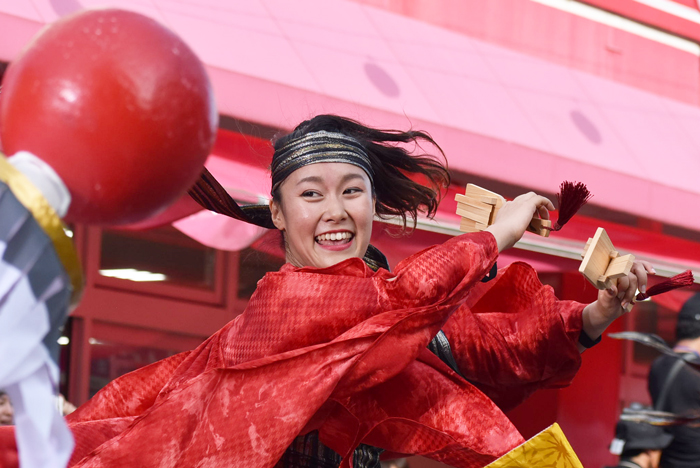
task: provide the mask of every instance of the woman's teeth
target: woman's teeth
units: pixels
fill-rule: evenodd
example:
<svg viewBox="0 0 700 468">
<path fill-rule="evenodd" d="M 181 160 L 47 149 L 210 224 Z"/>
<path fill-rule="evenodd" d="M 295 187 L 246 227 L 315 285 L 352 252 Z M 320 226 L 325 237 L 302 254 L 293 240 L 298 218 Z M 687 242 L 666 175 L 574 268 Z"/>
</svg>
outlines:
<svg viewBox="0 0 700 468">
<path fill-rule="evenodd" d="M 317 236 L 316 240 L 320 242 L 325 241 L 338 241 L 350 239 L 352 237 L 352 233 L 348 232 L 336 232 L 334 233 L 328 233 Z"/>
</svg>

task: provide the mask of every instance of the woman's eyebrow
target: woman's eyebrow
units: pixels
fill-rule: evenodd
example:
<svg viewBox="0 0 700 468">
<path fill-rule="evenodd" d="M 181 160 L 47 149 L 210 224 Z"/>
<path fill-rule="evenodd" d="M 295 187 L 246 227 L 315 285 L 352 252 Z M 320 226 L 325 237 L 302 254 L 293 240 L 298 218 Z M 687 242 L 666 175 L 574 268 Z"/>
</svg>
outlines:
<svg viewBox="0 0 700 468">
<path fill-rule="evenodd" d="M 343 183 L 347 182 L 347 181 L 355 179 L 359 179 L 363 180 L 364 179 L 363 175 L 356 173 L 351 173 L 347 174 L 341 179 Z"/>
<path fill-rule="evenodd" d="M 310 182 L 313 183 L 323 183 L 322 177 L 318 176 L 308 176 L 301 179 L 297 182 L 297 185 L 302 185 L 300 184 Z M 349 173 L 342 177 L 341 182 L 345 183 L 350 180 L 359 179 L 364 179 L 361 174 L 353 173 Z"/>
<path fill-rule="evenodd" d="M 301 179 L 297 182 L 297 185 L 301 185 L 303 183 L 307 182 L 320 183 L 322 182 L 322 178 L 318 176 L 308 176 Z"/>
</svg>

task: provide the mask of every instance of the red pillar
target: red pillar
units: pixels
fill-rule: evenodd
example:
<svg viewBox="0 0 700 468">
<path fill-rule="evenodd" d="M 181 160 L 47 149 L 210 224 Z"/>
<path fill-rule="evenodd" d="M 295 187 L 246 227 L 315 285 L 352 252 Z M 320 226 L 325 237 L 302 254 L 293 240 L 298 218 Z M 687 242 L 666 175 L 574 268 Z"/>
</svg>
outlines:
<svg viewBox="0 0 700 468">
<path fill-rule="evenodd" d="M 622 321 L 618 320 L 605 332 L 601 343 L 584 352 L 581 369 L 570 386 L 559 391 L 559 400 L 557 420 L 584 466 L 596 467 L 611 464 L 617 459 L 609 453 L 608 448 L 613 436 L 619 412 L 620 377 L 622 369 L 622 346 L 619 341 L 606 338 L 606 333 L 622 330 Z M 563 274 L 561 297 L 587 303 L 594 301 L 598 292 L 580 274 L 571 272 Z"/>
</svg>

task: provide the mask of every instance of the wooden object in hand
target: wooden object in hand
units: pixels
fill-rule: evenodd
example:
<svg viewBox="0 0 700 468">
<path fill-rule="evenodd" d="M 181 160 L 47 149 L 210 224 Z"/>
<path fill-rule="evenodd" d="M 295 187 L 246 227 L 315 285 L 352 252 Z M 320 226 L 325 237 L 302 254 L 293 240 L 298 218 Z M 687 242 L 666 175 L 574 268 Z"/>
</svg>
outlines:
<svg viewBox="0 0 700 468">
<path fill-rule="evenodd" d="M 455 199 L 458 203 L 456 213 L 462 217 L 459 229 L 463 232 L 477 232 L 485 229 L 494 222 L 497 212 L 505 203 L 505 199 L 500 195 L 482 188 L 473 184 L 467 184 L 465 194 L 456 194 Z"/>
<path fill-rule="evenodd" d="M 614 247 L 609 237 L 603 228 L 598 228 L 593 238 L 589 239 L 582 254 L 583 260 L 579 269 L 586 279 L 598 289 L 609 289 L 614 285 L 616 280 L 628 275 L 635 259 L 634 255 L 628 254 L 621 257 L 618 252 Z"/>
<path fill-rule="evenodd" d="M 534 217 L 533 217 L 526 231 L 532 232 L 539 235 L 543 237 L 549 237 L 550 233 L 552 230 L 552 223 L 550 220 Z"/>
<path fill-rule="evenodd" d="M 455 199 L 458 203 L 456 213 L 462 217 L 460 224 L 460 231 L 465 232 L 476 232 L 484 230 L 490 225 L 494 223 L 497 213 L 504 204 L 506 200 L 500 195 L 473 184 L 467 184 L 465 194 L 459 194 L 455 195 Z M 548 237 L 552 229 L 552 224 L 550 220 L 533 217 L 531 222 L 527 229 L 529 231 L 544 237 Z"/>
</svg>

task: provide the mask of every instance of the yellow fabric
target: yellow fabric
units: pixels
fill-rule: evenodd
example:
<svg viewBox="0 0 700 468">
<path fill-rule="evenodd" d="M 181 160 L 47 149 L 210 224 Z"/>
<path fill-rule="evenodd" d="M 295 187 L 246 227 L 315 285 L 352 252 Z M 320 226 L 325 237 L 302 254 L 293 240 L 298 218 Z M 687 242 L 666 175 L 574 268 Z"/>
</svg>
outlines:
<svg viewBox="0 0 700 468">
<path fill-rule="evenodd" d="M 11 191 L 22 205 L 29 211 L 51 240 L 59 258 L 69 276 L 72 286 L 71 305 L 77 304 L 83 292 L 84 283 L 82 269 L 72 241 L 66 234 L 64 225 L 55 211 L 36 187 L 0 153 L 0 180 L 9 186 Z"/>
<path fill-rule="evenodd" d="M 485 468 L 524 468 L 541 467 L 564 468 L 583 468 L 583 467 L 558 424 L 554 424 L 490 464 Z"/>
</svg>

